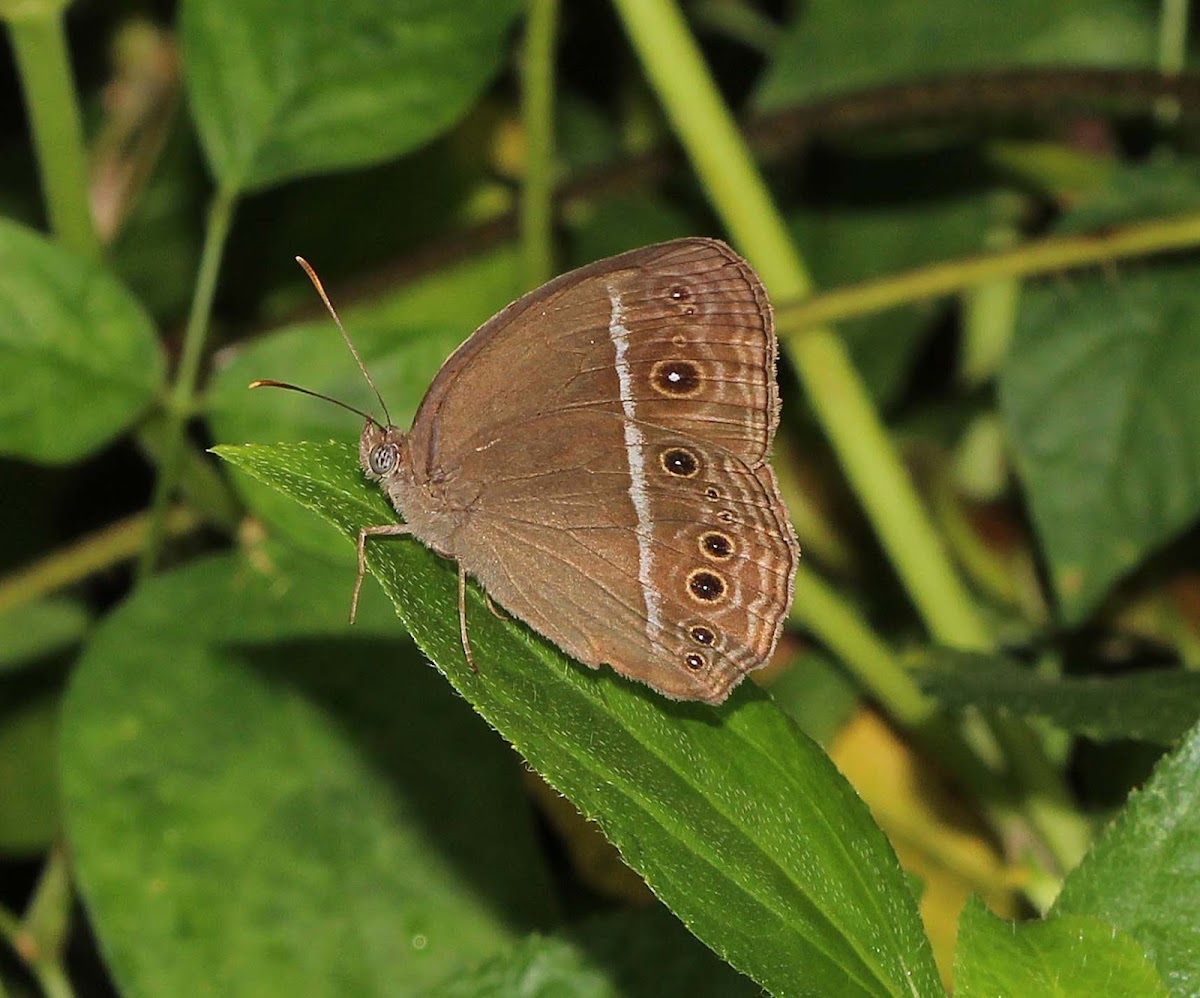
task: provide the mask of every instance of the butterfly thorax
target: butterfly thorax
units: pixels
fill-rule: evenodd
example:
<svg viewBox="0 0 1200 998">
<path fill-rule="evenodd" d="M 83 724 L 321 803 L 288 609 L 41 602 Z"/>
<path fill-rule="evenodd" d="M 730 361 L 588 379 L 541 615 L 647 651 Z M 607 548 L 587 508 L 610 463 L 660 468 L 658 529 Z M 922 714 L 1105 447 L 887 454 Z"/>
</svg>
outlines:
<svg viewBox="0 0 1200 998">
<path fill-rule="evenodd" d="M 444 474 L 420 472 L 414 465 L 408 435 L 397 427 L 368 422 L 364 427 L 360 440 L 360 464 L 366 477 L 380 486 L 393 506 L 401 515 L 413 536 L 442 556 L 454 558 L 456 554 L 453 538 L 465 517 L 465 512 L 447 496 L 448 483 Z"/>
</svg>

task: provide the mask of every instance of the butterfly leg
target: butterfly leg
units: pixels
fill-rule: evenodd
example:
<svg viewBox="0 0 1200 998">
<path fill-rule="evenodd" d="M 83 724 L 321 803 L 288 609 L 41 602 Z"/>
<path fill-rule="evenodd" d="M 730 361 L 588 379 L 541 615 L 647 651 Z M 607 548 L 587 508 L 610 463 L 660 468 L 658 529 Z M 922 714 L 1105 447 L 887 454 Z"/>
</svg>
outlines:
<svg viewBox="0 0 1200 998">
<path fill-rule="evenodd" d="M 469 640 L 467 628 L 466 607 L 466 571 L 460 562 L 458 564 L 458 604 L 460 623 L 460 636 L 466 659 L 473 673 L 478 674 L 479 670 L 475 662 Z"/>
<path fill-rule="evenodd" d="M 361 528 L 358 535 L 357 549 L 358 571 L 353 591 L 350 618 L 351 624 L 355 622 L 361 588 L 366 571 L 365 558 L 365 551 L 366 541 L 369 536 L 379 537 L 384 536 L 396 537 L 409 535 L 412 531 L 404 524 L 388 524 Z"/>
<path fill-rule="evenodd" d="M 484 596 L 486 604 L 490 612 L 498 619 L 506 622 L 511 619 L 508 614 L 502 611 L 494 602 L 489 595 L 485 591 Z"/>
</svg>

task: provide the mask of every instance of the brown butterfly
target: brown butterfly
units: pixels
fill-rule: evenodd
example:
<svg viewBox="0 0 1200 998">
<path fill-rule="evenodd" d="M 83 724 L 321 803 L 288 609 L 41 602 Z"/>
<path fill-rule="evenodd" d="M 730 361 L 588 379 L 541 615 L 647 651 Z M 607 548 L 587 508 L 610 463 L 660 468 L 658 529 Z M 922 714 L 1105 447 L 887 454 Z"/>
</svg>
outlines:
<svg viewBox="0 0 1200 998">
<path fill-rule="evenodd" d="M 407 432 L 367 415 L 360 441 L 361 468 L 380 485 L 405 522 L 361 528 L 353 606 L 357 606 L 368 538 L 410 535 L 458 565 L 460 627 L 464 651 L 474 666 L 467 632 L 465 593 L 467 575 L 476 578 L 490 598 L 576 659 L 596 669 L 604 663 L 672 698 L 721 703 L 746 673 L 767 664 L 791 603 L 799 548 L 767 458 L 778 419 L 775 334 L 766 291 L 750 266 L 721 241 L 687 237 L 625 253 L 564 274 L 521 298 L 486 322 L 444 362 Z"/>
</svg>

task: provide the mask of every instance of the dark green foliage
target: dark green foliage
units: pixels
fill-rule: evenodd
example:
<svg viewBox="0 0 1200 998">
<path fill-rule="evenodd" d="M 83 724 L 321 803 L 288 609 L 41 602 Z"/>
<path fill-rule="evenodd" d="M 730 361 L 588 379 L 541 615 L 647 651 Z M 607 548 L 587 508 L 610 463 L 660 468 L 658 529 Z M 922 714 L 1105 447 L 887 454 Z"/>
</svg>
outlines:
<svg viewBox="0 0 1200 998">
<path fill-rule="evenodd" d="M 644 38 L 639 15 L 671 12 L 673 0 L 560 3 L 553 41 L 556 153 L 538 146 L 522 105 L 551 59 L 524 16 L 548 0 L 181 0 L 151 29 L 143 4 L 0 0 L 16 86 L 0 96 L 0 946 L 0 995 L 588 996 L 941 995 L 986 996 L 1200 994 L 1200 606 L 1196 522 L 1200 507 L 1200 288 L 1191 242 L 1161 233 L 1200 210 L 1192 77 L 1182 76 L 1182 117 L 1160 93 L 1155 52 L 1188 43 L 1141 0 L 827 0 L 688 4 Z M 840 372 L 813 329 L 783 329 L 778 469 L 803 548 L 798 604 L 767 690 L 747 681 L 721 708 L 668 701 L 611 673 L 575 664 L 520 622 L 492 615 L 474 584 L 466 601 L 477 675 L 461 653 L 454 566 L 409 539 L 372 542 L 358 624 L 348 624 L 357 528 L 397 517 L 357 468 L 358 416 L 292 393 L 245 390 L 250 380 L 277 377 L 377 414 L 378 404 L 291 257 L 316 265 L 397 424 L 406 426 L 440 363 L 479 323 L 537 282 L 538 244 L 551 244 L 559 269 L 686 233 L 731 238 L 765 275 L 792 270 L 819 292 L 876 279 L 908 290 L 900 307 L 878 312 L 860 287 L 838 327 L 858 372 Z M 698 86 L 684 96 L 709 147 L 697 153 L 669 89 L 688 69 L 691 30 L 719 89 L 745 119 L 774 203 L 719 173 L 742 159 Z M 887 719 L 888 758 L 868 757 L 895 785 L 882 800 L 838 744 L 875 710 Z M 616 848 L 590 870 L 588 834 L 538 815 L 535 779 L 562 796 Z M 521 198 L 540 175 L 562 191 L 546 223 L 516 226 Z M 1092 266 L 1070 271 L 1040 241 L 1072 234 L 1096 243 Z M 943 778 L 967 817 L 948 835 L 923 817 Z M 1024 917 L 1008 922 L 971 899 L 953 935 L 935 928 L 954 888 Z M 627 904 L 615 852 L 658 898 L 650 909 Z M 980 636 L 950 651 L 936 612 L 946 606 Z M 940 298 L 904 272 L 934 264 L 958 278 Z M 1018 264 L 965 278 L 967 258 L 1006 248 Z M 930 606 L 913 583 L 939 570 L 960 584 Z M 827 387 L 858 423 L 808 403 L 800 385 Z M 897 538 L 881 526 L 896 509 L 933 529 Z M 1136 742 L 1136 764 L 1105 769 L 1092 741 L 1108 752 Z M 1141 248 L 1103 251 L 1134 222 L 1148 235 Z M 894 486 L 903 468 L 920 484 L 925 509 Z M 1123 803 L 1115 816 L 1087 813 L 1086 800 Z"/>
</svg>

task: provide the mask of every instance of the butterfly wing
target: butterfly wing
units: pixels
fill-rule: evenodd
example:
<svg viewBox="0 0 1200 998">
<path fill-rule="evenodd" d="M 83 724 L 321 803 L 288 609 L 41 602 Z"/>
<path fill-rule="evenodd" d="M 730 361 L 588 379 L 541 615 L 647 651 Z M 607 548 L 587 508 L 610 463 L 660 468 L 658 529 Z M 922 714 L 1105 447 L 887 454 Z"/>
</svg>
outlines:
<svg viewBox="0 0 1200 998">
<path fill-rule="evenodd" d="M 642 426 L 645 475 L 631 479 L 626 459 L 623 421 L 607 412 L 555 413 L 531 424 L 527 438 L 503 440 L 463 465 L 464 478 L 488 475 L 455 542 L 463 544 L 457 556 L 497 602 L 576 658 L 594 667 L 605 664 L 672 697 L 720 702 L 746 673 L 765 664 L 774 648 L 790 603 L 798 550 L 769 466 L 751 467 L 717 445 L 653 426 Z"/>
<path fill-rule="evenodd" d="M 798 549 L 766 457 L 778 419 L 773 328 L 765 293 L 752 269 L 725 244 L 708 239 L 685 239 L 628 253 L 575 271 L 522 298 L 485 324 L 446 362 L 419 409 L 409 438 L 415 478 L 454 529 L 438 540 L 508 610 L 589 666 L 606 663 L 670 696 L 719 702 L 745 673 L 766 663 L 790 605 Z"/>
</svg>

